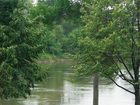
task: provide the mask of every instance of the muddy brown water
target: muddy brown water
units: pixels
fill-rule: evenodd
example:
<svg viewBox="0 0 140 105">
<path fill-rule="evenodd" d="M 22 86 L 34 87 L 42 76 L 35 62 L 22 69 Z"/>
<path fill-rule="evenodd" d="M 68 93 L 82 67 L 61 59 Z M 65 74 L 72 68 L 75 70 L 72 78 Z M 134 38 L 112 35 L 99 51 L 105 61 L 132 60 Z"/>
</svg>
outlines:
<svg viewBox="0 0 140 105">
<path fill-rule="evenodd" d="M 75 82 L 72 80 L 74 79 L 72 75 L 73 75 L 71 68 L 71 65 L 69 65 L 62 63 L 64 64 L 56 64 L 52 65 L 51 69 L 49 70 L 50 74 L 48 78 L 42 82 L 38 84 L 36 84 L 36 86 L 32 91 L 32 95 L 30 96 L 26 99 L 14 99 L 4 100 L 0 100 L 0 105 L 92 105 L 92 101 L 93 97 L 92 92 L 93 94 L 93 86 L 92 81 L 91 79 L 86 77 L 84 78 L 82 78 Z M 112 83 L 106 83 L 106 81 L 103 81 L 103 84 L 100 84 L 99 89 L 99 105 L 134 105 L 134 96 L 117 87 L 117 86 Z M 115 80 L 122 85 L 127 87 L 131 89 L 133 87 L 131 87 L 120 79 Z"/>
</svg>

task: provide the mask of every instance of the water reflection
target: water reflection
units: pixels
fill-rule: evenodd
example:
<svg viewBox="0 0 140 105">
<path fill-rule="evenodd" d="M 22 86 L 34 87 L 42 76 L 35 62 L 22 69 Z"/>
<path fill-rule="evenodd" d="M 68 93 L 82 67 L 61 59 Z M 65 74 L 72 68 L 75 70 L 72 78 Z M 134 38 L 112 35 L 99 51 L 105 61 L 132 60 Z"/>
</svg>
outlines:
<svg viewBox="0 0 140 105">
<path fill-rule="evenodd" d="M 90 79 L 86 78 L 87 79 L 82 78 L 81 80 L 76 82 L 71 81 L 69 80 L 73 78 L 72 75 L 71 77 L 72 73 L 69 73 L 69 71 L 70 65 L 68 65 L 56 64 L 51 67 L 50 72 L 49 78 L 36 86 L 32 93 L 32 95 L 27 99 L 20 99 L 12 100 L 0 101 L 0 105 L 92 105 L 92 100 L 93 94 L 92 96 L 93 90 L 92 82 Z M 99 105 L 134 105 L 134 97 L 130 94 L 119 88 L 113 84 L 108 84 L 108 81 L 107 83 L 101 84 L 100 87 L 100 100 Z M 123 85 L 128 86 L 128 88 L 133 88 L 129 86 L 129 85 L 118 79 L 117 81 Z"/>
<path fill-rule="evenodd" d="M 134 95 L 131 94 L 121 89 L 115 85 L 113 84 L 109 84 L 111 85 L 106 85 L 104 86 L 100 85 L 100 105 L 105 105 L 103 104 L 108 105 L 134 105 Z M 124 86 L 129 89 L 133 89 L 134 88 L 130 87 L 130 85 L 118 78 L 116 81 L 118 81 L 116 82 L 122 86 Z"/>
</svg>

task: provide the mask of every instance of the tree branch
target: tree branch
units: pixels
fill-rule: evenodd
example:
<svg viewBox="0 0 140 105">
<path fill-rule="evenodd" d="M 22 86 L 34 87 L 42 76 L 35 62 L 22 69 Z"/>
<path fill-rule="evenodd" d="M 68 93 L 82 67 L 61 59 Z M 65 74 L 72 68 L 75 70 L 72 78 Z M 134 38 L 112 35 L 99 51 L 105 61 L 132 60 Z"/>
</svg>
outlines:
<svg viewBox="0 0 140 105">
<path fill-rule="evenodd" d="M 130 81 L 133 81 L 131 80 L 130 80 L 127 78 L 126 77 L 124 74 L 121 74 L 121 75 L 115 71 L 116 75 L 117 75 L 123 80 L 127 82 L 132 85 L 134 85 L 134 83 Z"/>
<path fill-rule="evenodd" d="M 129 70 L 127 66 L 122 57 L 123 56 L 118 55 L 115 57 L 117 57 L 120 63 L 122 63 L 126 70 L 130 76 L 133 81 L 134 79 L 134 78 L 130 71 Z"/>
<path fill-rule="evenodd" d="M 135 93 L 127 89 L 122 86 L 121 86 L 114 80 L 109 76 L 107 75 L 108 78 L 120 88 L 132 94 L 136 94 Z"/>
<path fill-rule="evenodd" d="M 115 70 L 114 71 L 116 75 L 118 75 L 121 79 L 129 83 L 129 84 L 134 85 L 133 82 L 132 82 L 133 80 L 128 79 L 122 72 L 120 68 L 118 68 L 119 69 L 119 73 Z M 119 74 L 120 73 L 120 74 Z"/>
<path fill-rule="evenodd" d="M 114 72 L 116 73 L 116 75 L 118 75 L 121 79 L 129 83 L 129 84 L 133 85 L 133 82 L 132 82 L 133 80 L 128 79 L 123 73 L 120 67 L 118 66 L 117 62 L 113 59 L 113 57 L 112 57 L 112 60 L 114 64 L 118 68 L 119 73 L 115 69 Z M 119 73 L 121 73 L 119 74 Z M 121 74 L 121 75 L 120 75 Z"/>
</svg>

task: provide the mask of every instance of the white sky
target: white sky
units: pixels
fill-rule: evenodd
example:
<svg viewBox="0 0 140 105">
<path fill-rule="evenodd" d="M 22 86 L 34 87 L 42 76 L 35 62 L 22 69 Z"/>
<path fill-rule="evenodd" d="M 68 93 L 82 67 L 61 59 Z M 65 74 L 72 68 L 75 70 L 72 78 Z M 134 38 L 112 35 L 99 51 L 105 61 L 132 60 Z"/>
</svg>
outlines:
<svg viewBox="0 0 140 105">
<path fill-rule="evenodd" d="M 32 0 L 34 5 L 35 4 L 37 3 L 37 0 Z"/>
</svg>

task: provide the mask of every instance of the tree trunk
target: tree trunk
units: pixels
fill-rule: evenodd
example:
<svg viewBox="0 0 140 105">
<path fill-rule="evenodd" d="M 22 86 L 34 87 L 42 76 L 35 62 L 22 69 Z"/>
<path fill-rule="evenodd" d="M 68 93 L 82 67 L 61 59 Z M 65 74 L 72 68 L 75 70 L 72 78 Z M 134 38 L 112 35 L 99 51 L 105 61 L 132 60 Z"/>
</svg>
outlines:
<svg viewBox="0 0 140 105">
<path fill-rule="evenodd" d="M 139 58 L 136 62 L 136 68 L 135 66 L 134 70 L 135 84 L 134 83 L 135 96 L 135 105 L 140 105 L 140 90 L 139 77 L 139 68 L 140 64 L 140 60 Z"/>
<path fill-rule="evenodd" d="M 140 105 L 140 86 L 138 85 L 136 85 L 134 89 L 135 89 L 135 105 Z"/>
<path fill-rule="evenodd" d="M 99 91 L 99 74 L 98 73 L 94 75 L 94 78 L 93 83 L 94 81 L 93 86 L 94 84 L 93 89 L 93 105 L 98 105 L 98 101 Z"/>
</svg>

